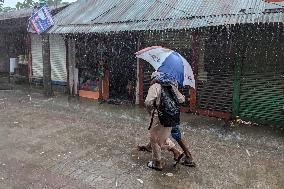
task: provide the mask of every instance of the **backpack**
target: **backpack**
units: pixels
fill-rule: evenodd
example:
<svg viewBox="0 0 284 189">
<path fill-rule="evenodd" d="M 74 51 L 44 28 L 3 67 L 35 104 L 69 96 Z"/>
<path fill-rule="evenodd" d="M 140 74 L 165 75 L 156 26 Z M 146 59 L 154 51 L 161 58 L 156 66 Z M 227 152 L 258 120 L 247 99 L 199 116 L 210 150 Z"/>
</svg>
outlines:
<svg viewBox="0 0 284 189">
<path fill-rule="evenodd" d="M 161 85 L 161 97 L 160 104 L 157 108 L 158 112 L 158 116 L 161 124 L 165 127 L 173 127 L 180 124 L 180 106 L 177 98 L 176 95 L 173 90 L 171 85 Z"/>
</svg>

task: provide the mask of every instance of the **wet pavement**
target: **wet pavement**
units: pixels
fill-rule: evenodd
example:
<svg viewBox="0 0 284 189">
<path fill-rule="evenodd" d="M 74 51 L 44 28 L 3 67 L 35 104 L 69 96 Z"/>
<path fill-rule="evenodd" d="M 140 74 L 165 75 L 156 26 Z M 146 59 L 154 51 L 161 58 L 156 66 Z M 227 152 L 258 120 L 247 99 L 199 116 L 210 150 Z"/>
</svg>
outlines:
<svg viewBox="0 0 284 189">
<path fill-rule="evenodd" d="M 222 127 L 225 123 L 218 119 L 188 114 L 182 114 L 182 129 L 189 144 L 198 167 L 190 168 L 179 165 L 174 169 L 172 165 L 172 156 L 167 152 L 163 152 L 165 166 L 162 172 L 153 171 L 146 167 L 147 161 L 151 159 L 151 154 L 136 151 L 136 145 L 148 143 L 148 117 L 143 108 L 129 105 L 116 105 L 100 104 L 96 102 L 59 95 L 52 98 L 44 98 L 40 92 L 36 90 L 29 91 L 21 90 L 0 90 L 0 189 L 23 189 L 60 188 L 64 189 L 95 188 L 152 188 L 156 189 L 171 188 L 280 188 L 284 187 L 284 141 L 283 132 L 266 127 L 242 125 L 230 129 Z"/>
</svg>

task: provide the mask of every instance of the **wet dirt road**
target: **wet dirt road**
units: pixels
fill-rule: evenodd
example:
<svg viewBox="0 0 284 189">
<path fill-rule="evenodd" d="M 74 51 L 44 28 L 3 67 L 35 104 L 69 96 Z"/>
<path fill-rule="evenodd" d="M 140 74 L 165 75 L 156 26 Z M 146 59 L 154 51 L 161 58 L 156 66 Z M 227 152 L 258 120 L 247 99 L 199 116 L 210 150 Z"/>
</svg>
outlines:
<svg viewBox="0 0 284 189">
<path fill-rule="evenodd" d="M 24 91 L 17 90 L 15 91 L 0 91 L 0 189 L 11 189 L 72 188 L 76 189 L 81 188 L 152 188 L 156 189 L 171 188 L 284 188 L 284 144 L 283 133 L 272 131 L 266 128 L 243 126 L 227 130 L 221 127 L 225 123 L 218 119 L 186 114 L 182 115 L 182 129 L 189 143 L 198 168 L 189 168 L 179 165 L 175 168 L 172 167 L 172 156 L 167 152 L 162 152 L 166 164 L 162 173 L 151 170 L 146 167 L 147 161 L 151 159 L 151 154 L 136 151 L 137 144 L 147 143 L 148 139 L 147 131 L 148 123 L 148 116 L 143 109 L 132 106 L 120 105 L 120 106 L 101 104 L 84 100 L 70 99 L 66 96 L 59 96 L 47 99 L 36 91 L 31 93 Z"/>
</svg>

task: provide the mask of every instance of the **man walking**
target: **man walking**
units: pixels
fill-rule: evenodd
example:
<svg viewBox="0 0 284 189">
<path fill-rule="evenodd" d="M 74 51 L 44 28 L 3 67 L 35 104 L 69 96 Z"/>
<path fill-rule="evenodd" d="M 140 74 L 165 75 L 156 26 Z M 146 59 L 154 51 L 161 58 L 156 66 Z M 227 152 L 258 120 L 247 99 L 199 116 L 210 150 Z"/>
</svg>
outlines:
<svg viewBox="0 0 284 189">
<path fill-rule="evenodd" d="M 181 164 L 192 167 L 195 167 L 196 165 L 193 161 L 191 154 L 188 149 L 183 138 L 180 130 L 178 126 L 180 113 L 179 108 L 179 103 L 183 103 L 185 100 L 183 95 L 178 91 L 177 86 L 177 82 L 173 79 L 165 74 L 158 72 L 154 72 L 151 77 L 152 81 L 145 102 L 146 107 L 150 113 L 152 111 L 152 116 L 150 134 L 150 143 L 145 146 L 138 146 L 138 151 L 145 151 L 152 152 L 154 158 L 159 150 L 155 143 L 156 138 L 163 139 L 159 142 L 165 141 L 165 146 L 167 146 L 167 149 L 172 152 L 177 163 L 181 161 Z M 176 114 L 169 112 L 167 116 L 165 115 L 158 115 L 161 114 L 161 109 L 159 112 L 158 109 L 161 100 L 166 101 L 172 101 L 170 102 L 162 103 L 163 104 L 170 104 L 168 109 L 176 109 Z M 180 153 L 174 146 L 173 142 L 168 138 L 171 135 L 178 143 L 184 152 Z M 165 89 L 170 93 L 168 93 L 170 98 L 165 98 Z M 158 157 L 158 162 L 151 163 L 153 165 L 160 164 L 159 159 L 161 157 Z M 161 142 L 160 147 L 164 144 Z M 167 112 L 162 113 L 167 115 Z M 154 124 L 155 128 L 152 128 Z M 168 107 L 163 107 L 166 109 Z M 165 119 L 164 121 L 160 119 Z M 161 98 L 162 95 L 164 98 Z M 147 166 L 153 168 L 153 167 Z"/>
<path fill-rule="evenodd" d="M 175 125 L 174 122 L 179 120 L 174 119 L 179 117 L 179 112 L 178 112 L 172 116 L 167 116 L 165 110 L 161 116 L 161 106 L 169 109 L 175 110 L 174 104 L 176 106 L 175 100 L 184 101 L 184 97 L 178 90 L 175 86 L 176 81 L 170 77 L 162 73 L 158 72 L 153 72 L 152 77 L 151 85 L 148 92 L 145 102 L 146 107 L 151 116 L 151 121 L 149 129 L 150 131 L 150 142 L 152 153 L 153 160 L 148 162 L 147 166 L 150 168 L 161 171 L 162 169 L 161 154 L 161 150 L 165 149 L 172 152 L 175 158 L 179 158 L 182 153 L 176 148 L 174 143 L 169 139 L 171 132 L 171 127 Z M 164 107 L 168 104 L 173 107 Z"/>
</svg>

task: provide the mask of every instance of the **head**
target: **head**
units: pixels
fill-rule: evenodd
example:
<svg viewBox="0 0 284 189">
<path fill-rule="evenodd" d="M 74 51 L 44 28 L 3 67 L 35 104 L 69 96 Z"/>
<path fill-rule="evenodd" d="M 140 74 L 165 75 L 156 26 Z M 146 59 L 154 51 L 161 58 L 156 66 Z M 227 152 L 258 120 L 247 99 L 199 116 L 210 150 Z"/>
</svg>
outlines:
<svg viewBox="0 0 284 189">
<path fill-rule="evenodd" d="M 104 61 L 102 60 L 97 61 L 99 62 L 99 65 L 103 65 L 104 63 Z"/>
<path fill-rule="evenodd" d="M 166 84 L 166 85 L 170 84 L 176 86 L 178 86 L 178 83 L 174 77 L 168 74 L 161 72 L 156 71 L 152 73 L 151 78 L 151 85 L 155 83 Z"/>
<path fill-rule="evenodd" d="M 158 77 L 160 72 L 154 71 L 156 72 L 153 72 L 151 76 L 151 80 L 150 85 L 154 85 L 153 84 L 158 82 L 157 77 Z"/>
<path fill-rule="evenodd" d="M 160 72 L 156 71 L 152 73 L 151 76 L 151 80 L 152 80 L 159 76 L 160 74 Z"/>
</svg>

